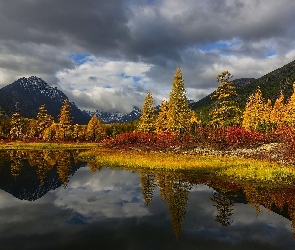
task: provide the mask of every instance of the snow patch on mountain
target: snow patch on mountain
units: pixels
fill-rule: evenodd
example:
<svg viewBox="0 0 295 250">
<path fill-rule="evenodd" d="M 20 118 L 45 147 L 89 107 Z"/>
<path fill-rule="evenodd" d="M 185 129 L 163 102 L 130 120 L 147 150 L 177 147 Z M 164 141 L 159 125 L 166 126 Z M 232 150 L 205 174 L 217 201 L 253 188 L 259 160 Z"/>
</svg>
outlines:
<svg viewBox="0 0 295 250">
<path fill-rule="evenodd" d="M 17 83 L 24 89 L 30 92 L 32 92 L 36 91 L 58 102 L 62 102 L 66 99 L 68 99 L 68 97 L 61 91 L 56 88 L 57 87 L 54 88 L 50 86 L 43 80 L 42 79 L 35 76 L 30 76 L 32 77 L 26 78 L 24 77 L 17 80 L 16 83 Z"/>
<path fill-rule="evenodd" d="M 118 122 L 119 123 L 126 122 L 138 119 L 141 115 L 141 110 L 138 108 L 134 106 L 131 112 L 127 113 L 115 112 L 111 112 L 99 111 L 97 110 L 93 112 L 89 111 L 85 111 L 91 116 L 95 115 L 99 118 L 105 123 L 114 123 Z"/>
</svg>

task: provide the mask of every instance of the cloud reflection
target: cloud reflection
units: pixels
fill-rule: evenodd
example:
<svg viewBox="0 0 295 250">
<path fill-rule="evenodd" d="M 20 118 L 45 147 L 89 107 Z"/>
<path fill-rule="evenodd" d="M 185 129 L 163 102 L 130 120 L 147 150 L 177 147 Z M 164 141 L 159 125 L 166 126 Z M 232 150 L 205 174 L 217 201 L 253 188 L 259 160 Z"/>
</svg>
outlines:
<svg viewBox="0 0 295 250">
<path fill-rule="evenodd" d="M 72 178 L 66 189 L 60 189 L 56 194 L 55 205 L 67 208 L 69 208 L 83 216 L 89 223 L 95 221 L 102 220 L 106 218 L 114 218 L 137 217 L 145 216 L 150 214 L 146 206 L 145 207 L 138 178 L 139 178 L 137 173 L 133 173 L 114 171 L 107 169 L 103 169 L 95 174 L 93 174 L 86 169 L 83 168 L 78 170 L 80 172 Z"/>
</svg>

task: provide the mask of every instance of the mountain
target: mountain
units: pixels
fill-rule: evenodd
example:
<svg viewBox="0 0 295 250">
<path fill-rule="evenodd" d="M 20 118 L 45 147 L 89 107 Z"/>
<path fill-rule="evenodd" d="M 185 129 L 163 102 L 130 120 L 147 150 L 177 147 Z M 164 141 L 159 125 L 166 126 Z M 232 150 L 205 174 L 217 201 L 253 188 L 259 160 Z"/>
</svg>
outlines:
<svg viewBox="0 0 295 250">
<path fill-rule="evenodd" d="M 51 87 L 44 81 L 42 79 L 35 76 L 32 76 L 28 78 L 23 77 L 12 83 L 0 89 L 0 107 L 9 115 L 13 114 L 13 113 L 18 110 L 23 117 L 32 118 L 36 118 L 38 111 L 39 107 L 44 103 L 48 112 L 48 114 L 53 115 L 56 121 L 63 101 L 68 98 L 64 93 L 56 88 Z M 83 113 L 75 104 L 76 103 L 70 102 L 71 110 L 71 114 L 73 118 L 73 123 L 83 124 L 87 124 L 90 118 L 88 114 Z"/>
<path fill-rule="evenodd" d="M 236 99 L 241 109 L 244 110 L 247 101 L 250 95 L 252 95 L 256 90 L 258 86 L 261 88 L 262 94 L 265 99 L 270 99 L 273 103 L 279 95 L 281 89 L 285 97 L 285 101 L 290 97 L 293 91 L 293 84 L 295 81 L 295 61 L 293 61 L 257 79 L 253 78 L 244 78 L 233 80 L 234 84 L 236 87 L 237 95 Z M 214 105 L 214 101 L 210 97 L 211 94 L 196 102 L 192 104 L 192 108 L 198 113 L 203 121 L 208 121 L 209 117 L 209 113 L 212 109 Z"/>
<path fill-rule="evenodd" d="M 83 111 L 85 112 L 91 116 L 95 115 L 94 114 L 99 118 L 105 123 L 121 123 L 130 121 L 138 119 L 141 115 L 141 110 L 138 108 L 134 106 L 131 112 L 128 113 L 112 112 L 99 111 L 97 110 L 93 112 L 87 111 Z"/>
</svg>

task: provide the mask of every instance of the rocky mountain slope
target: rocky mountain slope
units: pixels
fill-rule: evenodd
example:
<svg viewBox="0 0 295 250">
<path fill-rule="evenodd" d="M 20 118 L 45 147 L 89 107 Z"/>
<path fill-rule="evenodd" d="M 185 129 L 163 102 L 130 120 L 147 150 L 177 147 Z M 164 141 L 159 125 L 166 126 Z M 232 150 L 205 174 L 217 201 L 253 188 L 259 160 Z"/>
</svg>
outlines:
<svg viewBox="0 0 295 250">
<path fill-rule="evenodd" d="M 68 98 L 64 93 L 56 88 L 51 87 L 44 81 L 42 79 L 35 76 L 32 76 L 28 78 L 23 77 L 19 79 L 13 83 L 6 86 L 0 89 L 0 107 L 10 116 L 13 112 L 19 111 L 23 117 L 36 118 L 38 111 L 39 107 L 44 103 L 49 114 L 53 115 L 56 121 L 63 101 Z M 88 114 L 83 113 L 72 101 L 71 106 L 71 113 L 73 117 L 73 123 L 83 124 L 87 124 L 90 118 Z"/>
</svg>

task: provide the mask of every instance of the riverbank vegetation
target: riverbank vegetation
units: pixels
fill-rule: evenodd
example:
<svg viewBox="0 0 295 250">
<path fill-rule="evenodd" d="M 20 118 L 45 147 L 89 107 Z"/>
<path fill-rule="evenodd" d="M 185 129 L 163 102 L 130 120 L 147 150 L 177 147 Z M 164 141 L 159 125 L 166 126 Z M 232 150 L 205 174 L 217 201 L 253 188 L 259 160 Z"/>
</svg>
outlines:
<svg viewBox="0 0 295 250">
<path fill-rule="evenodd" d="M 87 162 L 92 168 L 111 167 L 122 168 L 132 170 L 144 169 L 158 171 L 194 171 L 194 173 L 217 176 L 230 180 L 241 182 L 259 182 L 260 184 L 293 185 L 295 184 L 295 170 L 293 166 L 284 165 L 273 162 L 269 162 L 264 160 L 252 159 L 248 159 L 239 157 L 235 157 L 204 155 L 197 155 L 192 151 L 186 153 L 156 152 L 152 151 L 120 150 L 116 150 L 101 148 L 83 152 L 79 154 L 79 159 Z"/>
</svg>

